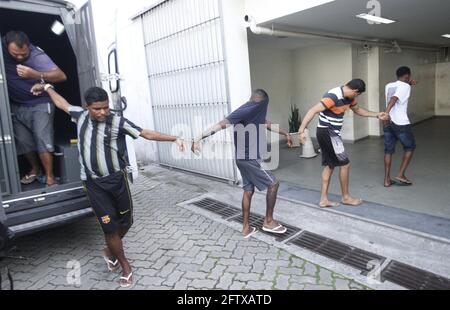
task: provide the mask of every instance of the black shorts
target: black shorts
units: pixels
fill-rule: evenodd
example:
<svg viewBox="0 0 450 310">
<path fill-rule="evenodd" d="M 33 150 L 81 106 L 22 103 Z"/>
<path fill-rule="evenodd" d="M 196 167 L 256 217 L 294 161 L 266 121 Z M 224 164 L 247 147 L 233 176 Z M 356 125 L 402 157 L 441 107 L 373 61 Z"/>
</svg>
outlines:
<svg viewBox="0 0 450 310">
<path fill-rule="evenodd" d="M 322 162 L 323 166 L 327 166 L 332 169 L 336 167 L 345 166 L 350 163 L 347 153 L 345 151 L 344 145 L 341 137 L 329 128 L 317 128 L 317 134 L 316 134 L 319 145 L 321 149 L 322 157 Z"/>
<path fill-rule="evenodd" d="M 96 179 L 88 178 L 83 184 L 88 196 L 92 208 L 105 234 L 113 234 L 122 229 L 128 230 L 133 225 L 133 208 L 131 194 L 129 187 L 128 178 L 126 172 L 120 171 L 106 177 Z"/>
</svg>

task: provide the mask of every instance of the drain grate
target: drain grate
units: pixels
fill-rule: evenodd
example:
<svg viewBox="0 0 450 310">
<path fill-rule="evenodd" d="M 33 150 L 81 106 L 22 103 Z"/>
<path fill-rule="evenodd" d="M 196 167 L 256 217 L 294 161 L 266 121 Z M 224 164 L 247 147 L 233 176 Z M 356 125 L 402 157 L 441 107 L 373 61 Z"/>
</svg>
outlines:
<svg viewBox="0 0 450 310">
<path fill-rule="evenodd" d="M 395 261 L 391 261 L 386 268 L 382 271 L 381 276 L 383 282 L 387 280 L 394 283 L 409 289 L 414 290 L 450 290 L 450 279 L 445 278 L 409 265 L 405 264 Z"/>
<path fill-rule="evenodd" d="M 263 231 L 262 228 L 264 221 L 264 217 L 260 215 L 252 213 L 250 213 L 249 220 L 250 221 L 250 225 L 257 227 L 262 233 L 275 237 L 277 241 L 283 241 L 290 238 L 296 234 L 301 231 L 301 229 L 284 223 L 279 223 L 288 229 L 286 233 L 281 235 Z M 240 216 L 232 219 L 232 220 L 236 222 L 241 223 L 243 222 L 243 218 L 242 213 Z"/>
<path fill-rule="evenodd" d="M 305 231 L 296 238 L 290 241 L 289 244 L 293 244 L 320 254 L 327 257 L 345 264 L 349 265 L 362 271 L 363 274 L 366 274 L 384 262 L 386 258 L 345 244 L 328 238 Z"/>
<path fill-rule="evenodd" d="M 219 201 L 210 198 L 206 198 L 199 201 L 191 203 L 191 204 L 221 216 L 223 218 L 229 218 L 235 216 L 236 216 L 241 213 L 241 210 L 229 205 L 223 203 Z"/>
</svg>

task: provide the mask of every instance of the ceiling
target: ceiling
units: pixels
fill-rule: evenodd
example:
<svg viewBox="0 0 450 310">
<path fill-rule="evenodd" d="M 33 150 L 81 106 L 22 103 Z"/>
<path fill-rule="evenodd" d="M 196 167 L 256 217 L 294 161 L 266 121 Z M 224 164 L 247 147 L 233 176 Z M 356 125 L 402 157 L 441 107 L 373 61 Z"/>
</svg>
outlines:
<svg viewBox="0 0 450 310">
<path fill-rule="evenodd" d="M 368 39 L 396 40 L 400 42 L 410 42 L 424 45 L 441 46 L 450 46 L 450 40 L 441 36 L 445 34 L 450 34 L 450 0 L 378 0 L 381 5 L 381 16 L 398 22 L 391 24 L 369 25 L 366 20 L 354 16 L 363 13 L 369 13 L 372 9 L 366 9 L 368 0 L 336 0 L 336 1 L 289 15 L 259 25 L 278 29 L 328 33 L 355 36 Z"/>
</svg>

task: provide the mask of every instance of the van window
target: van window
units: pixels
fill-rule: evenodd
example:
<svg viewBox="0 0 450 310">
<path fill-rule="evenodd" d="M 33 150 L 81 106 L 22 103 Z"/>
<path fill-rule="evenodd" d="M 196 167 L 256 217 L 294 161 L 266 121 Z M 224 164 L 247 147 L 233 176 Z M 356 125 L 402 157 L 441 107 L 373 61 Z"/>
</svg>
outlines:
<svg viewBox="0 0 450 310">
<path fill-rule="evenodd" d="M 109 85 L 111 93 L 117 93 L 120 89 L 120 85 L 118 68 L 117 51 L 116 49 L 112 49 L 108 56 L 108 71 L 110 78 Z"/>
</svg>

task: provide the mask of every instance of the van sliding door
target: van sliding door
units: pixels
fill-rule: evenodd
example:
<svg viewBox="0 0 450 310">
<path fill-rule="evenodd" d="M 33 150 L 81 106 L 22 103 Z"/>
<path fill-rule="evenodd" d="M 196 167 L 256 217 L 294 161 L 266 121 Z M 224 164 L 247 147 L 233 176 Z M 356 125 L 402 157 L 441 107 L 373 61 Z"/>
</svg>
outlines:
<svg viewBox="0 0 450 310">
<path fill-rule="evenodd" d="M 17 193 L 20 191 L 20 186 L 18 178 L 18 171 L 16 159 L 14 151 L 15 150 L 9 106 L 6 81 L 6 77 L 4 69 L 3 55 L 0 49 L 0 195 L 9 195 Z"/>
<path fill-rule="evenodd" d="M 78 73 L 81 93 L 81 98 L 84 98 L 85 91 L 91 87 L 96 86 L 101 86 L 101 82 L 98 67 L 96 44 L 92 16 L 91 0 L 84 5 L 74 14 L 62 14 L 63 21 L 65 25 L 68 35 L 73 47 L 77 60 Z"/>
</svg>

